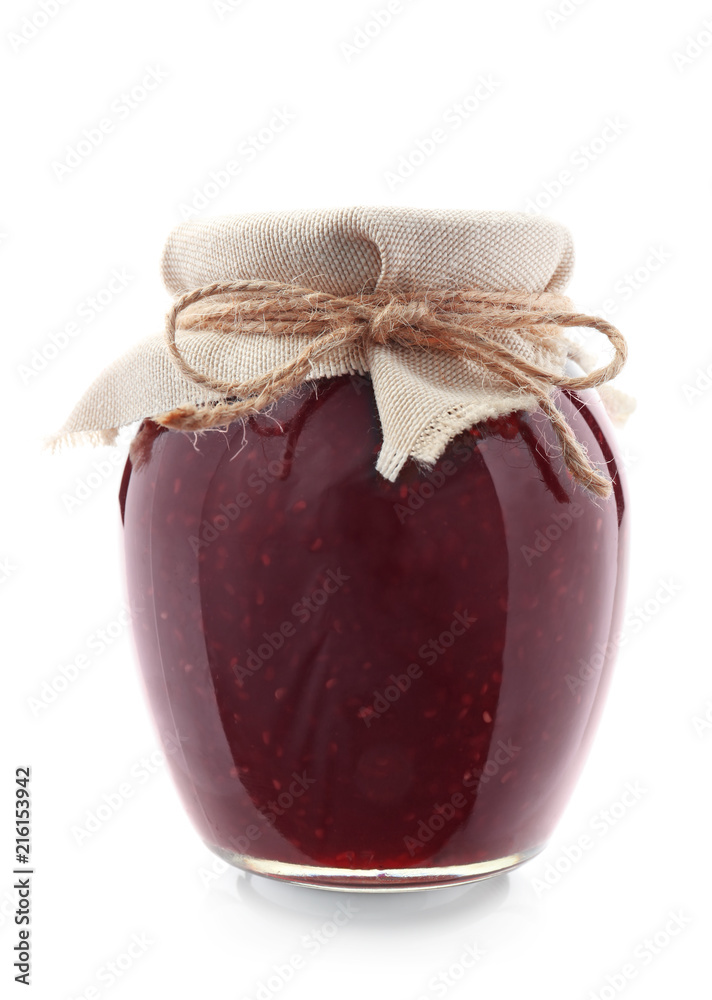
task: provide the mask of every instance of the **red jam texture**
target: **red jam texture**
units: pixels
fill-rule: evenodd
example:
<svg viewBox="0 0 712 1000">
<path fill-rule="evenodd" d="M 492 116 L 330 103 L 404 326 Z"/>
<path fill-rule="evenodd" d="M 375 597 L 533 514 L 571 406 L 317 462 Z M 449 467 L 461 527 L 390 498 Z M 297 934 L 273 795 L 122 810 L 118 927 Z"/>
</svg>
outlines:
<svg viewBox="0 0 712 1000">
<path fill-rule="evenodd" d="M 132 446 L 121 492 L 129 595 L 138 612 L 134 631 L 148 697 L 180 794 L 203 840 L 220 853 L 311 868 L 387 870 L 465 866 L 537 851 L 549 838 L 586 757 L 607 688 L 624 592 L 625 500 L 604 414 L 596 397 L 558 394 L 558 404 L 591 457 L 614 477 L 614 496 L 599 502 L 573 483 L 561 461 L 551 426 L 542 414 L 518 413 L 460 434 L 430 473 L 409 464 L 394 484 L 375 472 L 381 432 L 370 381 L 346 375 L 302 390 L 259 417 L 199 436 L 143 424 Z"/>
</svg>

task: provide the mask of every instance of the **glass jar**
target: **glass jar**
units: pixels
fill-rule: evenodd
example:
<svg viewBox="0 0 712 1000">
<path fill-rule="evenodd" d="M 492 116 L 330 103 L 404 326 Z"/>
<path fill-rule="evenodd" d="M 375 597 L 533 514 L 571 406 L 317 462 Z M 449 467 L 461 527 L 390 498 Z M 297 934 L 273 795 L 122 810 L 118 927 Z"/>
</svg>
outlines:
<svg viewBox="0 0 712 1000">
<path fill-rule="evenodd" d="M 409 464 L 393 484 L 374 471 L 381 438 L 371 382 L 361 376 L 344 376 L 305 386 L 257 418 L 196 436 L 143 421 L 132 446 L 121 489 L 128 587 L 132 605 L 143 608 L 133 624 L 143 677 L 158 730 L 175 751 L 167 756 L 182 799 L 202 839 L 220 857 L 246 870 L 302 884 L 377 891 L 448 885 L 483 878 L 517 866 L 542 850 L 561 814 L 589 750 L 607 689 L 622 615 L 626 554 L 626 499 L 607 417 L 596 393 L 555 392 L 554 399 L 589 454 L 614 480 L 613 496 L 602 502 L 575 485 L 562 463 L 552 427 L 544 414 L 520 412 L 481 424 L 455 438 L 430 472 Z"/>
</svg>

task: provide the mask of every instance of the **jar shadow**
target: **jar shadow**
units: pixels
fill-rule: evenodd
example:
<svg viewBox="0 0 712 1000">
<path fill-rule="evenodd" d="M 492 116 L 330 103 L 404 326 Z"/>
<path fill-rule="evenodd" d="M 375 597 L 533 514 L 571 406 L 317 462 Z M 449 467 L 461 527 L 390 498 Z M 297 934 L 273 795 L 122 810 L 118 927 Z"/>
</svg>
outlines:
<svg viewBox="0 0 712 1000">
<path fill-rule="evenodd" d="M 287 922 L 291 913 L 300 922 L 304 916 L 328 919 L 339 905 L 351 907 L 357 911 L 359 921 L 415 926 L 426 925 L 435 917 L 439 927 L 451 921 L 460 925 L 464 916 L 469 924 L 489 917 L 504 906 L 510 894 L 510 876 L 506 873 L 476 882 L 420 891 L 390 891 L 379 893 L 320 889 L 283 882 L 250 873 L 228 872 L 208 890 L 208 897 L 220 894 L 225 904 L 225 895 L 249 907 L 250 911 L 275 914 L 277 910 Z"/>
</svg>

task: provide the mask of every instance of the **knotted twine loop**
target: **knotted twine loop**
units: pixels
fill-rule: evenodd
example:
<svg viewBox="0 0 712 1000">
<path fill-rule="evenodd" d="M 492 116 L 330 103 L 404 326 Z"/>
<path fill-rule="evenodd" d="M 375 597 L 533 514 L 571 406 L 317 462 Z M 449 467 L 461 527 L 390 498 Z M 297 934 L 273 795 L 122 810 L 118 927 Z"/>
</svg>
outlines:
<svg viewBox="0 0 712 1000">
<path fill-rule="evenodd" d="M 217 282 L 191 290 L 177 298 L 166 317 L 165 340 L 172 361 L 182 377 L 227 399 L 207 404 L 183 406 L 153 418 L 157 424 L 173 429 L 194 432 L 228 424 L 264 410 L 309 379 L 315 363 L 350 345 L 362 350 L 371 344 L 437 352 L 480 364 L 494 380 L 534 397 L 553 425 L 565 464 L 576 481 L 600 498 L 611 495 L 612 481 L 591 465 L 586 452 L 550 396 L 553 387 L 572 390 L 594 388 L 616 377 L 627 358 L 627 345 L 619 330 L 603 318 L 575 312 L 569 299 L 557 294 L 493 293 L 471 290 L 431 292 L 419 299 L 401 295 L 365 294 L 358 296 L 338 296 L 270 281 L 243 280 Z M 257 333 L 273 336 L 308 335 L 312 338 L 296 358 L 261 376 L 241 382 L 223 381 L 201 373 L 186 362 L 176 343 L 177 327 L 230 334 Z M 567 377 L 554 370 L 538 366 L 492 337 L 505 331 L 514 331 L 534 349 L 560 346 L 562 328 L 592 328 L 607 336 L 615 351 L 612 360 L 603 367 L 579 377 Z M 208 301 L 227 294 L 230 301 Z"/>
</svg>

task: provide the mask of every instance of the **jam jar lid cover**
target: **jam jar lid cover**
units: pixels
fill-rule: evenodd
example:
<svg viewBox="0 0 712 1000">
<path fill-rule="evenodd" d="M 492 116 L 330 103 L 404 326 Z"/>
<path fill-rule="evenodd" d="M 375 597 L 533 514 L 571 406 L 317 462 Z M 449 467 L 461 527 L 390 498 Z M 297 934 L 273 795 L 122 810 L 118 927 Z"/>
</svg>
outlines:
<svg viewBox="0 0 712 1000">
<path fill-rule="evenodd" d="M 346 297 L 369 294 L 425 296 L 434 290 L 479 290 L 483 292 L 561 293 L 568 283 L 573 265 L 572 239 L 566 227 L 550 219 L 516 212 L 384 207 L 342 208 L 258 213 L 193 220 L 176 226 L 168 237 L 161 260 L 165 285 L 174 296 L 216 282 L 261 279 Z M 376 343 L 348 346 L 315 363 L 310 379 L 353 373 L 371 375 L 384 439 L 376 468 L 392 481 L 409 458 L 431 466 L 456 434 L 485 419 L 536 408 L 537 398 L 499 381 L 478 361 Z M 218 398 L 214 392 L 185 378 L 172 361 L 162 332 L 142 339 L 105 370 L 88 389 L 52 443 L 113 443 L 122 427 L 187 404 L 203 403 Z M 250 332 L 230 337 L 219 331 L 182 329 L 178 341 L 182 355 L 191 366 L 218 378 L 237 382 L 265 374 L 297 356 L 308 341 L 308 334 L 272 337 Z M 534 364 L 561 372 L 575 349 L 567 338 L 543 339 L 540 346 L 515 331 L 501 331 L 501 343 Z"/>
</svg>

